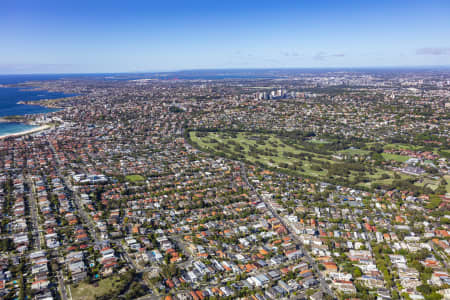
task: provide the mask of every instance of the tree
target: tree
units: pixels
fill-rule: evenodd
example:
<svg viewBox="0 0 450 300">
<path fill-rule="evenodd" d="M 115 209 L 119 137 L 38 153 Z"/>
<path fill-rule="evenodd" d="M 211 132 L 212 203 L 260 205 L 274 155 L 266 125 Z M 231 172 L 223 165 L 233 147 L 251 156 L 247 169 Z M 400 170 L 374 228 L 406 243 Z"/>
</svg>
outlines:
<svg viewBox="0 0 450 300">
<path fill-rule="evenodd" d="M 423 284 L 417 287 L 417 291 L 421 292 L 422 294 L 427 295 L 431 293 L 432 292 L 432 288 L 427 284 Z"/>
<path fill-rule="evenodd" d="M 353 270 L 353 274 L 352 274 L 354 278 L 358 278 L 362 276 L 362 271 L 357 267 L 356 266 Z"/>
<path fill-rule="evenodd" d="M 425 296 L 425 299 L 428 300 L 439 300 L 443 298 L 444 297 L 440 294 L 436 292 L 432 292 L 431 294 Z"/>
</svg>

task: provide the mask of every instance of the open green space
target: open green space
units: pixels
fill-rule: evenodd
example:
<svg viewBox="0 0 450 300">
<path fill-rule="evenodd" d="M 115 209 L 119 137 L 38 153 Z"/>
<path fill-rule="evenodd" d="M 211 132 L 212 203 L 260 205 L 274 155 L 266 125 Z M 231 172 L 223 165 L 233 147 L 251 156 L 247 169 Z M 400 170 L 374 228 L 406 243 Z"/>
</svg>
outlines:
<svg viewBox="0 0 450 300">
<path fill-rule="evenodd" d="M 302 139 L 286 135 L 278 135 L 274 133 L 198 131 L 190 131 L 188 137 L 193 144 L 203 150 L 224 157 L 260 165 L 270 169 L 304 177 L 317 179 L 337 184 L 363 187 L 368 188 L 372 186 L 389 186 L 400 181 L 409 181 L 408 185 L 417 179 L 413 176 L 397 173 L 380 165 L 376 166 L 368 161 L 361 160 L 355 161 L 351 158 L 357 156 L 361 157 L 370 156 L 371 151 L 362 145 L 358 148 L 347 147 L 343 150 L 338 141 L 318 142 L 306 138 Z M 381 159 L 391 160 L 402 162 L 408 160 L 407 156 L 384 154 Z M 348 159 L 342 161 L 336 160 L 335 155 Z M 415 186 L 423 187 L 423 184 Z"/>
<path fill-rule="evenodd" d="M 450 159 L 450 150 L 442 150 L 438 151 L 438 153 L 439 154 L 443 157 L 449 159 Z"/>
<path fill-rule="evenodd" d="M 147 292 L 147 287 L 142 284 L 140 275 L 135 273 L 134 271 L 128 271 L 119 275 L 115 275 L 95 282 L 91 284 L 84 282 L 70 286 L 71 294 L 73 300 L 90 300 L 123 299 L 136 299 L 146 294 Z"/>
<path fill-rule="evenodd" d="M 354 148 L 351 148 L 347 149 L 339 151 L 340 154 L 357 155 L 366 155 L 370 154 L 370 151 L 361 149 Z"/>
<path fill-rule="evenodd" d="M 100 280 L 95 285 L 82 282 L 75 286 L 71 286 L 72 299 L 76 300 L 94 300 L 98 297 L 108 294 L 108 293 L 119 289 L 117 282 L 121 280 L 118 276 L 115 276 Z"/>
<path fill-rule="evenodd" d="M 425 178 L 416 183 L 419 186 L 427 187 L 434 191 L 438 188 L 439 184 L 439 181 L 431 179 Z"/>
<path fill-rule="evenodd" d="M 330 141 L 323 139 L 313 139 L 309 140 L 310 143 L 321 144 L 326 144 L 330 143 Z"/>
<path fill-rule="evenodd" d="M 135 182 L 144 181 L 145 179 L 144 177 L 138 174 L 133 174 L 135 175 L 128 175 L 125 177 L 127 181 L 131 182 Z"/>
<path fill-rule="evenodd" d="M 428 205 L 427 203 L 427 208 L 431 209 L 435 209 L 440 205 L 442 201 L 439 195 L 431 195 L 430 198 Z"/>
<path fill-rule="evenodd" d="M 407 161 L 410 157 L 408 156 L 395 154 L 387 153 L 383 153 L 381 154 L 385 160 L 389 161 L 394 160 L 392 161 L 400 162 L 402 163 Z"/>
<path fill-rule="evenodd" d="M 399 144 L 386 144 L 384 147 L 384 149 L 389 150 L 406 150 L 419 151 L 424 147 L 413 145 L 403 144 L 397 143 Z"/>
<path fill-rule="evenodd" d="M 446 192 L 449 193 L 450 193 L 450 175 L 445 175 L 444 178 L 445 179 L 447 183 L 446 188 Z"/>
</svg>

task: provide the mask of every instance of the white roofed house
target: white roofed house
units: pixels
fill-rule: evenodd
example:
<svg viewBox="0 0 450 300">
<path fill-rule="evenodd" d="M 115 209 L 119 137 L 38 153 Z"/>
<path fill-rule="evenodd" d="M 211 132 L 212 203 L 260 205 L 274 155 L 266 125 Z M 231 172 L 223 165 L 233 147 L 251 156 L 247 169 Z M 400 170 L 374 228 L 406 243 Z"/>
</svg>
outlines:
<svg viewBox="0 0 450 300">
<path fill-rule="evenodd" d="M 84 279 L 87 275 L 86 268 L 83 258 L 83 253 L 80 251 L 76 252 L 73 252 L 69 253 L 66 257 L 66 262 L 69 273 L 70 272 L 73 284 L 74 283 L 79 282 Z"/>
<path fill-rule="evenodd" d="M 68 263 L 68 269 L 70 272 L 72 280 L 74 283 L 78 282 L 82 280 L 87 277 L 86 269 L 85 265 L 83 261 L 74 261 L 76 262 L 72 262 Z"/>
</svg>

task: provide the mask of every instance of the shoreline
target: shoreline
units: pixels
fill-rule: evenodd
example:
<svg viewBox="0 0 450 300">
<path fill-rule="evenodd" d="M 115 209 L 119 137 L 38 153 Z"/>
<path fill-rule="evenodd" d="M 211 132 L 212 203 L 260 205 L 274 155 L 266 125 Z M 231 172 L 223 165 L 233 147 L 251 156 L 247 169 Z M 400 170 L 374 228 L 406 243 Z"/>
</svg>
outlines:
<svg viewBox="0 0 450 300">
<path fill-rule="evenodd" d="M 11 116 L 6 116 L 0 117 L 0 123 L 21 123 L 29 125 L 32 125 L 28 123 L 31 121 L 30 120 L 25 118 L 23 114 L 23 116 L 19 115 L 15 115 Z"/>
<path fill-rule="evenodd" d="M 0 88 L 11 88 L 16 89 L 20 92 L 31 92 L 29 91 L 37 92 L 41 91 L 50 94 L 46 94 L 49 98 L 30 100 L 19 100 L 15 104 L 22 105 L 38 106 L 46 109 L 45 112 L 26 113 L 24 114 L 0 117 L 0 124 L 5 123 L 19 123 L 27 125 L 33 125 L 33 128 L 24 129 L 23 131 L 7 133 L 0 133 L 0 140 L 4 140 L 10 138 L 15 138 L 43 131 L 55 127 L 51 124 L 35 125 L 32 122 L 37 118 L 30 117 L 31 115 L 38 114 L 48 115 L 57 111 L 66 109 L 68 106 L 59 105 L 60 102 L 73 97 L 80 96 L 80 94 L 65 93 L 64 91 L 59 91 L 51 90 L 41 85 L 42 81 L 27 81 L 23 82 L 8 84 L 0 83 Z M 56 95 L 59 98 L 52 98 Z M 36 98 L 35 94 L 32 98 Z M 15 128 L 19 130 L 23 128 Z M 55 94 L 50 93 L 58 93 L 59 95 Z M 20 95 L 17 96 L 20 99 Z"/>
<path fill-rule="evenodd" d="M 24 131 L 15 133 L 0 135 L 0 140 L 3 139 L 5 139 L 11 137 L 17 137 L 34 133 L 45 130 L 50 128 L 52 126 L 46 125 L 41 125 L 41 126 Z"/>
<path fill-rule="evenodd" d="M 58 93 L 62 95 L 57 98 L 49 98 L 30 100 L 18 100 L 15 104 L 26 105 L 39 106 L 43 108 L 57 110 L 61 110 L 67 107 L 59 105 L 59 102 L 63 101 L 67 99 L 80 96 L 82 94 L 72 93 L 66 93 L 65 91 L 49 89 L 39 85 L 40 81 L 25 81 L 25 82 L 9 84 L 0 84 L 0 88 L 14 88 L 19 90 L 19 92 L 27 92 L 32 91 L 36 92 L 40 91 L 48 93 Z"/>
<path fill-rule="evenodd" d="M 56 109 L 60 110 L 66 108 L 62 106 L 57 106 L 58 103 L 70 97 L 67 97 L 65 98 L 46 99 L 34 100 L 25 101 L 21 100 L 16 103 L 22 105 L 29 105 L 38 106 L 49 109 Z"/>
</svg>

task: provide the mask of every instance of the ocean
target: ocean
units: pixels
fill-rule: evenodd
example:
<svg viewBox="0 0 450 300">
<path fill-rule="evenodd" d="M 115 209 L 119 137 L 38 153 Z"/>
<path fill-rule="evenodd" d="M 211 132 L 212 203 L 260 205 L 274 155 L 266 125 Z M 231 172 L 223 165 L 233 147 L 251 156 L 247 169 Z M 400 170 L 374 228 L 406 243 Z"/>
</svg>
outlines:
<svg viewBox="0 0 450 300">
<path fill-rule="evenodd" d="M 17 104 L 18 101 L 33 101 L 45 99 L 53 99 L 71 96 L 75 96 L 62 93 L 50 92 L 40 90 L 38 91 L 27 89 L 7 87 L 7 88 L 0 87 L 0 117 L 18 115 L 48 113 L 53 111 L 57 111 L 57 109 L 51 109 L 36 105 L 29 105 Z M 0 84 L 15 84 L 28 81 L 33 81 L 54 80 L 63 77 L 63 75 L 0 75 Z M 27 131 L 38 126 L 34 126 L 16 122 L 0 122 L 0 136 Z"/>
<path fill-rule="evenodd" d="M 17 122 L 6 122 L 4 123 L 0 123 L 0 137 L 6 135 L 24 132 L 39 126 L 30 125 Z"/>
</svg>

